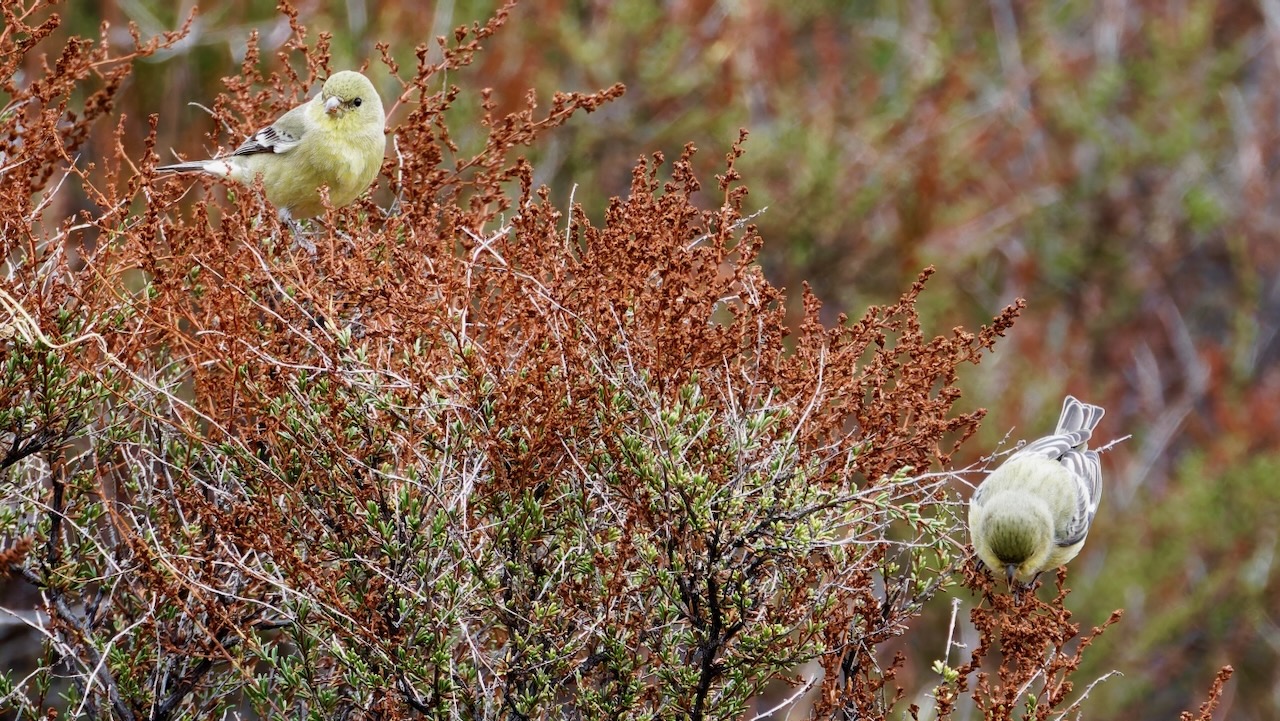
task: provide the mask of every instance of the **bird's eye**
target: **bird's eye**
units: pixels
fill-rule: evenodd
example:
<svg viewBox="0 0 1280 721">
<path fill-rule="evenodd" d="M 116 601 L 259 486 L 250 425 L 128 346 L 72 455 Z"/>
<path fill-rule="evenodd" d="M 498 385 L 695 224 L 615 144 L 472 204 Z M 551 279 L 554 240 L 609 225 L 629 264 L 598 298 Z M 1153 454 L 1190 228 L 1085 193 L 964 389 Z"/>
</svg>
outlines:
<svg viewBox="0 0 1280 721">
<path fill-rule="evenodd" d="M 359 97 L 357 97 L 352 100 L 352 104 L 356 107 L 362 106 L 361 105 L 363 100 Z"/>
</svg>

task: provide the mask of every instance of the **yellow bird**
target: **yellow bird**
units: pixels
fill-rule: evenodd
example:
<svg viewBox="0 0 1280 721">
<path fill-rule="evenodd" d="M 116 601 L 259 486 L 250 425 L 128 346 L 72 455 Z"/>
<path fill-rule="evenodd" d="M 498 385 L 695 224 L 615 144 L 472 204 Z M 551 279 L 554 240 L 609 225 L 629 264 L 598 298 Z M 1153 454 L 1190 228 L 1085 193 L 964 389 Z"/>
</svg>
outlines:
<svg viewBox="0 0 1280 721">
<path fill-rule="evenodd" d="M 285 215 L 294 218 L 310 217 L 323 213 L 319 187 L 328 186 L 330 204 L 335 208 L 350 204 L 369 187 L 379 172 L 385 151 L 385 117 L 381 99 L 370 81 L 359 72 L 341 71 L 327 78 L 320 93 L 309 101 L 290 110 L 270 125 L 256 132 L 227 157 L 162 166 L 155 170 L 164 173 L 201 172 L 251 185 L 256 176 L 261 176 L 268 200 Z"/>
<path fill-rule="evenodd" d="M 1030 585 L 1043 571 L 1063 565 L 1075 557 L 1082 548 L 1099 504 L 1101 493 L 1101 469 L 1099 452 L 1087 449 L 1087 443 L 1104 414 L 1104 409 L 1066 396 L 1055 433 L 1025 445 L 980 484 L 969 505 L 969 526 L 976 553 L 991 570 L 1004 573 L 1011 587 L 1015 581 Z"/>
</svg>

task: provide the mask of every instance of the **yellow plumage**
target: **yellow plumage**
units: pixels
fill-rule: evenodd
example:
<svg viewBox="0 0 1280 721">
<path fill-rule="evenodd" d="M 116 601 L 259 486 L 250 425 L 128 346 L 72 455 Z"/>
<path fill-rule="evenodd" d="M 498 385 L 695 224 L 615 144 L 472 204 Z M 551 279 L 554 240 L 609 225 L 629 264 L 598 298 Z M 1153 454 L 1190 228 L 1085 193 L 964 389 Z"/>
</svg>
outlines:
<svg viewBox="0 0 1280 721">
<path fill-rule="evenodd" d="M 353 202 L 376 179 L 385 151 L 385 117 L 381 100 L 369 80 L 358 72 L 344 71 L 333 74 L 325 83 L 321 92 L 309 101 L 290 110 L 271 125 L 259 130 L 231 154 L 220 158 L 158 167 L 157 172 L 201 172 L 249 184 L 260 174 L 269 202 L 292 217 L 310 217 L 324 212 L 318 188 L 327 185 L 331 206 L 341 207 Z"/>
</svg>

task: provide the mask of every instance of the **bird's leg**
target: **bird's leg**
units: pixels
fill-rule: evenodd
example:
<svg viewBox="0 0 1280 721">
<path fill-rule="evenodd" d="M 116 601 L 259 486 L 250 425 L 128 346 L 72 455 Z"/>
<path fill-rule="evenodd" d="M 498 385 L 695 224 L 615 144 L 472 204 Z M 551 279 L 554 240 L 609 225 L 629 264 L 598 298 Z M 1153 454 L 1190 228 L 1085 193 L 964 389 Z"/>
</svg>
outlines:
<svg viewBox="0 0 1280 721">
<path fill-rule="evenodd" d="M 1043 572 L 1042 570 L 1034 575 L 1031 580 L 1024 585 L 1010 577 L 1010 587 L 1015 599 L 1015 605 L 1020 605 L 1020 591 L 1025 591 L 1034 594 L 1038 581 Z"/>
<path fill-rule="evenodd" d="M 315 256 L 317 251 L 315 244 L 308 237 L 301 220 L 294 219 L 287 209 L 278 209 L 278 215 L 281 221 L 287 225 L 291 230 L 293 234 L 294 247 L 302 248 L 310 255 Z"/>
</svg>

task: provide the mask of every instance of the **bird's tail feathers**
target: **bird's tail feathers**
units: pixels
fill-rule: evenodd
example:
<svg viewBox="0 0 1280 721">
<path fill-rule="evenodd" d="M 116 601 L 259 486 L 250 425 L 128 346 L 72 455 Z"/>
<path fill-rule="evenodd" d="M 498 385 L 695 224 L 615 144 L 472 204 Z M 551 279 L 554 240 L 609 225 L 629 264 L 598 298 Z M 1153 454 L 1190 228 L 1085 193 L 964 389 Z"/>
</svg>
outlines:
<svg viewBox="0 0 1280 721">
<path fill-rule="evenodd" d="M 236 169 L 228 160 L 218 158 L 200 161 L 196 161 L 160 166 L 155 169 L 157 173 L 172 173 L 201 172 L 222 177 L 232 177 Z"/>
<path fill-rule="evenodd" d="M 201 172 L 205 170 L 205 161 L 187 162 L 156 167 L 155 171 L 159 173 Z"/>
<path fill-rule="evenodd" d="M 1102 407 L 1084 403 L 1069 395 L 1065 398 L 1056 431 L 1052 434 L 1026 444 L 1014 455 L 1027 455 L 1045 458 L 1052 460 L 1059 460 L 1074 450 L 1084 449 L 1093 432 L 1103 416 L 1104 411 Z"/>
<path fill-rule="evenodd" d="M 1082 402 L 1069 394 L 1064 400 L 1055 435 L 1076 434 L 1084 435 L 1082 441 L 1088 439 L 1101 420 L 1105 412 L 1102 407 Z"/>
</svg>

